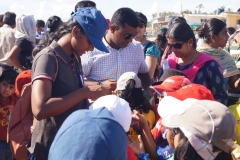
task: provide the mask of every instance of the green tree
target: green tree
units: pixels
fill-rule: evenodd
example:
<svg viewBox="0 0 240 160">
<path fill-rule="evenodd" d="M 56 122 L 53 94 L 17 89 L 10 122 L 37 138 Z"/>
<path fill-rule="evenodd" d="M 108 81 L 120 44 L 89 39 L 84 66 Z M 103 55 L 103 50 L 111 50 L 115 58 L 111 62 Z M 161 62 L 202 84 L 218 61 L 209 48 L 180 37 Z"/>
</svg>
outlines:
<svg viewBox="0 0 240 160">
<path fill-rule="evenodd" d="M 155 19 L 157 17 L 157 13 L 153 13 L 155 14 L 152 14 L 153 19 Z"/>
<path fill-rule="evenodd" d="M 189 10 L 185 10 L 181 13 L 186 14 L 191 14 L 193 13 Z"/>
<path fill-rule="evenodd" d="M 226 11 L 227 12 L 232 12 L 232 9 L 231 8 L 227 8 Z"/>
<path fill-rule="evenodd" d="M 195 7 L 198 8 L 198 13 L 201 13 L 201 9 L 204 8 L 203 4 L 199 4 L 199 5 Z"/>
<path fill-rule="evenodd" d="M 217 10 L 215 10 L 214 9 L 213 14 L 216 14 L 217 12 Z"/>
<path fill-rule="evenodd" d="M 222 6 L 220 7 L 223 11 L 227 8 L 225 6 Z"/>
</svg>

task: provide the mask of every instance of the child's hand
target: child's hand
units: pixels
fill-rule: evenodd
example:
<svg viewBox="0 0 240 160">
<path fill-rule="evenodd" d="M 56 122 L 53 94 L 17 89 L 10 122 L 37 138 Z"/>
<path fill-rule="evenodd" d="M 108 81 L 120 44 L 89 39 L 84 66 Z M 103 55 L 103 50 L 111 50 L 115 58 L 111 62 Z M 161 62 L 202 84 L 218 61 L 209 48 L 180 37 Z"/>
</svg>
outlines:
<svg viewBox="0 0 240 160">
<path fill-rule="evenodd" d="M 137 157 L 140 157 L 140 153 L 143 152 L 145 152 L 143 143 L 140 135 L 138 135 L 139 142 L 134 141 L 130 141 L 130 143 L 129 144 L 132 149 Z"/>
<path fill-rule="evenodd" d="M 144 127 L 145 125 L 148 126 L 148 123 L 144 115 L 141 114 L 135 110 L 133 110 L 132 119 L 133 121 L 137 121 L 138 122 Z"/>
</svg>

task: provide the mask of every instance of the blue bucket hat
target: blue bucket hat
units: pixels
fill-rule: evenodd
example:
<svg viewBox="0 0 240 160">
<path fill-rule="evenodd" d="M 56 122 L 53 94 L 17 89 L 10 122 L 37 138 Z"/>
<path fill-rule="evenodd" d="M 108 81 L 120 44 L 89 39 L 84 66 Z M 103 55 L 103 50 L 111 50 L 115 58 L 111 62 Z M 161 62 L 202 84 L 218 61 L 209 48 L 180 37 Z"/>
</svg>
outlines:
<svg viewBox="0 0 240 160">
<path fill-rule="evenodd" d="M 48 159 L 51 160 L 56 160 L 60 159 L 67 160 L 122 160 L 127 160 L 127 136 L 123 128 L 116 120 L 108 109 L 104 107 L 93 110 L 79 110 L 72 113 L 63 123 L 55 137 L 50 149 Z"/>
<path fill-rule="evenodd" d="M 94 47 L 101 51 L 107 52 L 107 53 L 109 52 L 107 48 L 102 41 L 103 36 L 105 35 L 108 24 L 105 18 L 100 11 L 95 8 L 85 7 L 83 8 L 77 8 L 76 11 L 71 14 L 71 15 L 82 27 L 85 31 L 87 35 Z"/>
</svg>

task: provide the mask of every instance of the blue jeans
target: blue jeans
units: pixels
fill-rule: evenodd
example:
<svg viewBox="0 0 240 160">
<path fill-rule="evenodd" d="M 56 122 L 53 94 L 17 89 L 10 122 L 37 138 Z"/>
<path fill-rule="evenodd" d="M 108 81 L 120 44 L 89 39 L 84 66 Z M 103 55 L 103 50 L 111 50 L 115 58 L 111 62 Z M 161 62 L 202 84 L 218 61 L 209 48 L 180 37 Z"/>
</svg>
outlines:
<svg viewBox="0 0 240 160">
<path fill-rule="evenodd" d="M 11 151 L 10 146 L 5 140 L 0 140 L 0 160 L 12 160 L 13 159 Z"/>
</svg>

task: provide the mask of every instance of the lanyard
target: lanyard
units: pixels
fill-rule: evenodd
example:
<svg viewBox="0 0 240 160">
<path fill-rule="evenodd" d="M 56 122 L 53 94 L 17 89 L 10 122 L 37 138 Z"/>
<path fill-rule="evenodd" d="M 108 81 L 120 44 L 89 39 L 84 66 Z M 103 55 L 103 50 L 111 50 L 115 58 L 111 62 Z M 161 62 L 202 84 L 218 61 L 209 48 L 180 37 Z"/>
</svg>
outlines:
<svg viewBox="0 0 240 160">
<path fill-rule="evenodd" d="M 75 54 L 74 55 L 77 61 L 76 70 L 78 71 L 79 75 L 80 86 L 81 88 L 84 87 L 84 82 L 83 73 L 80 68 L 79 65 L 79 61 Z M 86 99 L 82 100 L 84 101 L 84 106 L 87 106 L 87 100 Z M 57 55 L 59 53 L 51 46 L 50 46 Z M 75 64 L 74 58 L 73 61 Z"/>
</svg>

